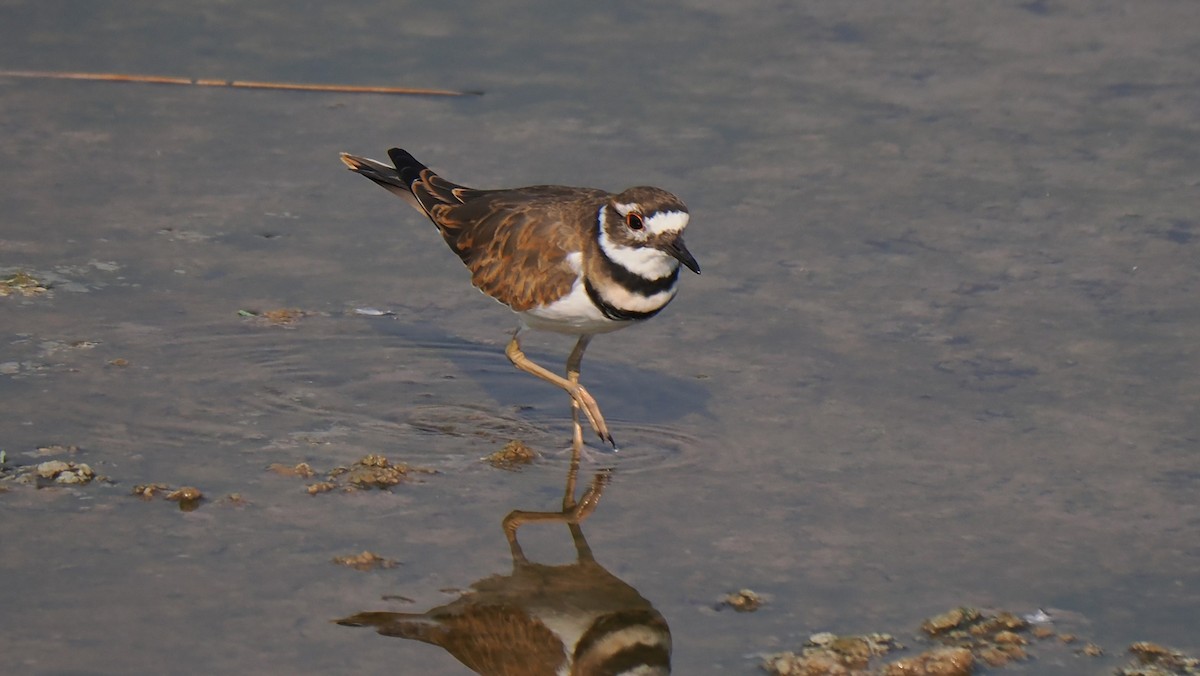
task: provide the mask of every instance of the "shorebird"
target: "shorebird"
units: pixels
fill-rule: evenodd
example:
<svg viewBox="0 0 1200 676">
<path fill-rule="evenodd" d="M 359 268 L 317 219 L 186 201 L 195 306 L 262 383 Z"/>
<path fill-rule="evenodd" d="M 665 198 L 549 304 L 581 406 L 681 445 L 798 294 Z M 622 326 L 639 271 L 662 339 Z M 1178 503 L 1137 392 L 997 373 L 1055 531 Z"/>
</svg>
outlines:
<svg viewBox="0 0 1200 676">
<path fill-rule="evenodd" d="M 579 381 L 581 359 L 592 337 L 647 320 L 661 311 L 676 295 L 681 265 L 698 274 L 701 268 L 684 244 L 683 233 L 689 221 L 688 209 L 678 197 L 660 188 L 639 186 L 615 194 L 599 189 L 546 185 L 490 190 L 473 189 L 448 181 L 398 147 L 387 151 L 393 165 L 344 153 L 340 157 L 347 167 L 404 199 L 434 223 L 449 246 L 469 268 L 474 286 L 519 314 L 520 324 L 506 348 L 506 355 L 517 368 L 564 389 L 571 397 L 576 447 L 582 443 L 578 413 L 581 408 L 600 439 L 616 446 L 596 400 Z M 566 363 L 566 378 L 530 360 L 521 349 L 520 337 L 527 328 L 578 336 Z"/>
<path fill-rule="evenodd" d="M 512 556 L 512 571 L 506 575 L 493 575 L 471 584 L 471 589 L 450 603 L 419 613 L 366 611 L 336 621 L 343 626 L 373 627 L 382 635 L 416 640 L 441 647 L 474 672 L 491 675 L 544 674 L 663 676 L 670 673 L 672 638 L 666 619 L 637 590 L 598 564 L 580 526 L 596 507 L 610 476 L 598 472 L 579 501 L 574 498 L 578 461 L 573 459 L 560 512 L 513 511 L 502 521 Z M 516 537 L 519 526 L 532 522 L 564 522 L 570 531 L 576 552 L 575 563 L 560 565 L 540 564 L 527 559 Z"/>
</svg>

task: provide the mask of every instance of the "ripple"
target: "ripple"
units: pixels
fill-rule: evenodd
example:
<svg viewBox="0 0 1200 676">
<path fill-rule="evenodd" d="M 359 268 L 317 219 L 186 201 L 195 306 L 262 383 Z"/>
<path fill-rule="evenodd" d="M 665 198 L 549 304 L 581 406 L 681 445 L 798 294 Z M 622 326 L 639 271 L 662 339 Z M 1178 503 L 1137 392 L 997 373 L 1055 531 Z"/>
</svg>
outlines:
<svg viewBox="0 0 1200 676">
<path fill-rule="evenodd" d="M 582 457 L 584 470 L 606 468 L 623 475 L 676 470 L 696 464 L 700 443 L 697 438 L 674 427 L 643 423 L 633 423 L 609 419 L 609 425 L 618 440 L 619 447 L 616 451 L 594 439 L 591 431 L 584 422 L 585 447 Z M 560 419 L 549 421 L 532 421 L 538 431 L 532 439 L 528 436 L 517 437 L 544 455 L 543 464 L 556 469 L 568 465 L 571 455 L 570 451 L 571 425 L 569 417 L 565 415 Z"/>
<path fill-rule="evenodd" d="M 614 465 L 622 474 L 631 474 L 672 470 L 694 465 L 697 457 L 695 450 L 701 447 L 697 438 L 674 427 L 644 423 L 625 423 L 614 421 L 609 424 L 615 430 L 619 430 L 619 451 L 611 454 L 614 460 Z"/>
<path fill-rule="evenodd" d="M 561 416 L 536 413 L 543 408 L 519 408 L 497 404 L 525 386 L 524 377 L 511 371 L 498 346 L 425 333 L 413 339 L 395 331 L 382 332 L 365 320 L 314 316 L 284 328 L 245 321 L 172 327 L 170 331 L 142 326 L 121 326 L 103 347 L 117 348 L 130 365 L 126 368 L 71 375 L 78 396 L 62 423 L 83 431 L 83 438 L 68 442 L 169 461 L 171 448 L 208 453 L 223 447 L 263 457 L 254 461 L 342 463 L 371 452 L 444 470 L 469 466 L 509 441 L 518 438 L 545 455 L 550 466 L 566 461 L 570 438 L 569 407 L 562 401 Z M 596 463 L 615 466 L 621 473 L 677 468 L 688 463 L 698 440 L 673 427 L 610 420 L 622 446 L 620 452 L 592 448 Z M 542 401 L 559 401 L 559 393 L 548 387 Z"/>
</svg>

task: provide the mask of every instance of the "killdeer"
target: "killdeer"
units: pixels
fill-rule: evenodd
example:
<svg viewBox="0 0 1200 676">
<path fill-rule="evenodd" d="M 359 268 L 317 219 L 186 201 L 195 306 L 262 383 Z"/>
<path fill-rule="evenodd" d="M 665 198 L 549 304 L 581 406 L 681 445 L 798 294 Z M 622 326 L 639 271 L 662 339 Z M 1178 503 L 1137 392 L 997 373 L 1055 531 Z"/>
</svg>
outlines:
<svg viewBox="0 0 1200 676">
<path fill-rule="evenodd" d="M 470 590 L 451 603 L 420 613 L 368 611 L 338 620 L 338 625 L 374 627 L 380 635 L 417 640 L 441 647 L 474 672 L 482 674 L 546 674 L 661 676 L 669 674 L 673 638 L 665 618 L 638 591 L 597 563 L 579 524 L 594 510 L 608 478 L 599 473 L 579 503 L 573 497 L 578 464 L 573 461 L 561 512 L 512 512 L 503 523 L 514 563 L 510 575 L 493 575 L 473 583 Z M 564 565 L 545 565 L 528 560 L 516 538 L 520 524 L 537 521 L 564 522 L 570 530 L 576 551 L 576 562 Z"/>
<path fill-rule="evenodd" d="M 344 153 L 340 156 L 346 166 L 404 199 L 436 225 L 449 246 L 469 268 L 474 286 L 519 314 L 520 324 L 506 348 L 506 356 L 519 369 L 562 388 L 571 396 L 576 448 L 582 441 L 577 412 L 582 409 L 600 439 L 616 446 L 594 397 L 579 382 L 580 363 L 593 335 L 614 331 L 653 317 L 676 296 L 680 264 L 699 274 L 700 267 L 685 245 L 682 234 L 689 221 L 688 209 L 678 197 L 657 187 L 634 187 L 616 194 L 597 189 L 542 185 L 511 189 L 479 190 L 455 184 L 438 175 L 400 148 L 387 151 L 394 166 Z M 567 360 L 565 378 L 530 360 L 521 350 L 520 337 L 527 328 L 579 336 Z"/>
</svg>

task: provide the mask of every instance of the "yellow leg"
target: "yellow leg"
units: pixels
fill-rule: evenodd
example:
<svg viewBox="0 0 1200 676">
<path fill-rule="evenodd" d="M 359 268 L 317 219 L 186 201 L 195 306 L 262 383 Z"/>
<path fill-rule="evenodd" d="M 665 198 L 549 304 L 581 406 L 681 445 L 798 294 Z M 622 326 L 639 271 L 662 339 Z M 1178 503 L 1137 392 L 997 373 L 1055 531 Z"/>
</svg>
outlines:
<svg viewBox="0 0 1200 676">
<path fill-rule="evenodd" d="M 572 398 L 573 412 L 577 421 L 577 411 L 581 408 L 600 438 L 615 447 L 615 443 L 609 431 L 596 401 L 578 381 L 579 363 L 591 336 L 581 336 L 568 361 L 568 374 L 574 374 L 573 379 L 564 378 L 533 362 L 521 350 L 519 339 L 519 329 L 513 336 L 506 348 L 506 355 L 516 367 L 545 381 L 556 385 L 568 393 Z M 581 436 L 581 430 L 576 433 Z M 580 426 L 576 423 L 577 431 Z"/>
<path fill-rule="evenodd" d="M 567 380 L 574 385 L 578 385 L 580 376 L 580 365 L 583 354 L 592 336 L 584 334 L 580 336 L 567 361 Z M 582 430 L 579 419 L 579 403 L 572 397 L 573 448 L 573 455 L 576 462 L 582 447 Z M 613 441 L 610 435 L 609 442 Z"/>
</svg>

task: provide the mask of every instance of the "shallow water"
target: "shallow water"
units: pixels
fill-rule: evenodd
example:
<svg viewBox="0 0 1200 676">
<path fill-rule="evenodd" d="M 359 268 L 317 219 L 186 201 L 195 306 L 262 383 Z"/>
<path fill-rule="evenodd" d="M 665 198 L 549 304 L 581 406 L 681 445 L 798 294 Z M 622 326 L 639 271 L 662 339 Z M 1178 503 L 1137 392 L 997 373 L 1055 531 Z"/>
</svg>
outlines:
<svg viewBox="0 0 1200 676">
<path fill-rule="evenodd" d="M 291 2 L 145 4 L 137 10 L 58 0 L 0 3 L 0 67 L 484 90 L 483 97 L 436 99 L 307 94 L 0 78 L 0 278 L 22 269 L 51 284 L 48 295 L 0 298 L 0 443 L 10 467 L 43 461 L 36 447 L 60 444 L 116 483 L 36 490 L 6 482 L 0 497 L 0 658 L 9 673 L 124 673 L 169 665 L 204 673 L 465 672 L 440 649 L 330 622 L 363 610 L 424 610 L 512 564 L 499 520 L 511 509 L 552 510 L 561 497 L 570 419 L 563 394 L 512 369 L 502 355 L 513 316 L 474 290 L 434 231 L 401 202 L 341 167 L 339 150 L 378 157 L 399 144 L 453 180 L 484 188 L 550 182 L 617 188 L 654 183 L 682 195 L 694 213 L 687 243 L 704 270 L 655 321 L 593 341 L 583 371 L 623 449 L 615 456 L 595 446 L 583 474 L 614 467 L 611 484 L 584 529 L 599 563 L 654 604 L 672 628 L 676 673 L 756 673 L 758 653 L 797 648 L 812 631 L 914 633 L 923 618 L 959 604 L 1048 612 L 1110 654 L 1090 662 L 1051 650 L 1012 673 L 1104 673 L 1135 639 L 1200 651 L 1200 567 L 1198 482 L 1200 153 L 1198 7 L 1190 2 L 911 4 L 898 16 L 893 3 L 621 3 L 585 8 L 550 2 L 333 5 Z M 344 466 L 371 452 L 438 471 L 390 491 L 307 495 L 304 481 L 264 471 L 270 463 Z M 520 533 L 530 558 L 567 563 L 573 555 L 565 528 L 531 524 Z M 198 486 L 212 499 L 193 512 L 127 495 L 147 482 Z M 525 472 L 504 472 L 477 461 L 517 437 L 549 456 Z M 752 615 L 713 610 L 720 595 L 747 586 L 770 599 Z M 362 573 L 329 561 L 368 548 L 401 565 Z M 566 357 L 569 340 L 534 337 L 529 354 L 552 365 Z M 237 314 L 279 307 L 311 313 L 286 327 Z"/>
</svg>

